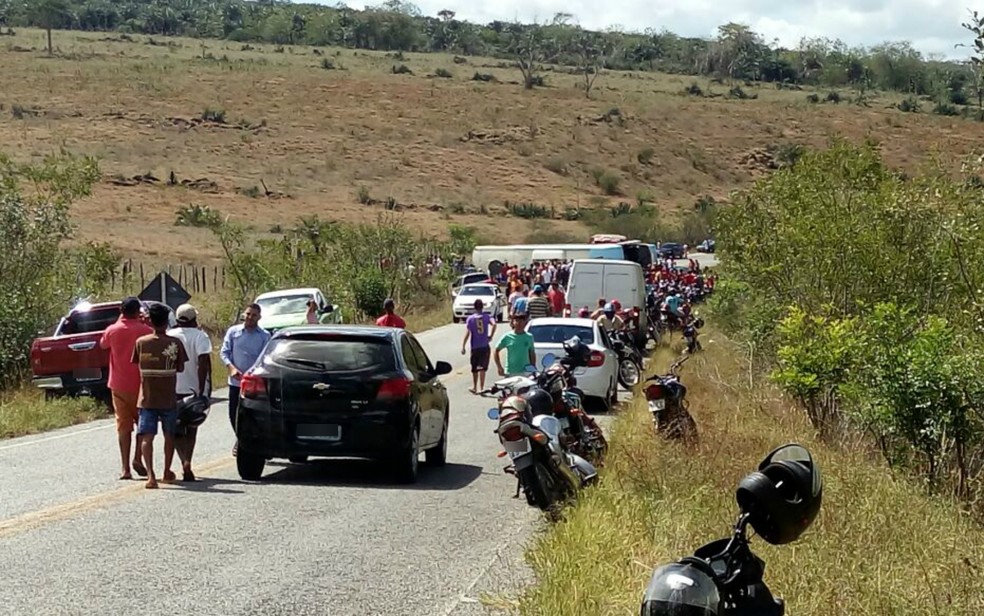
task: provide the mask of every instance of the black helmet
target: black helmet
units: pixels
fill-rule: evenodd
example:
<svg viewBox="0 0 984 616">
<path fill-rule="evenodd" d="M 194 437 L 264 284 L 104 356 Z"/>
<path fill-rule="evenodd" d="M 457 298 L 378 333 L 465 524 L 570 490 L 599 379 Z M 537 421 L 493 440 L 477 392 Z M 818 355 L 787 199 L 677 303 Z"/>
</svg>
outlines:
<svg viewBox="0 0 984 616">
<path fill-rule="evenodd" d="M 749 523 L 764 540 L 774 545 L 786 544 L 797 540 L 812 523 L 821 508 L 823 483 L 820 471 L 805 448 L 797 444 L 787 444 L 771 452 L 761 463 L 758 471 L 747 476 L 740 482 L 736 495 L 737 502 L 743 512 L 750 514 Z"/>
<path fill-rule="evenodd" d="M 530 412 L 532 416 L 543 415 L 551 415 L 553 412 L 553 399 L 551 395 L 543 389 L 535 386 L 522 396 L 526 401 Z"/>
<path fill-rule="evenodd" d="M 178 424 L 180 428 L 196 427 L 202 424 L 207 417 L 210 406 L 209 398 L 203 395 L 190 395 L 180 400 L 177 406 Z"/>
<path fill-rule="evenodd" d="M 718 616 L 720 612 L 720 593 L 712 577 L 704 568 L 693 563 L 680 562 L 663 565 L 655 570 L 645 593 L 639 616 Z"/>
<path fill-rule="evenodd" d="M 586 366 L 590 359 L 591 349 L 585 344 L 584 344 L 578 336 L 574 336 L 563 343 L 563 348 L 566 354 L 573 359 L 576 366 Z"/>
</svg>

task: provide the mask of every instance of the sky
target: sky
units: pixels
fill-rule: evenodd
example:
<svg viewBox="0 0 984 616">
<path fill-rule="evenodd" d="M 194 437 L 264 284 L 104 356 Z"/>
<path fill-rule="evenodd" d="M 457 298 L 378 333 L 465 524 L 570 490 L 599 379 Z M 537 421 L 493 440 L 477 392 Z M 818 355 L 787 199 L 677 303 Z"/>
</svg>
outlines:
<svg viewBox="0 0 984 616">
<path fill-rule="evenodd" d="M 632 0 L 483 0 L 416 0 L 415 4 L 427 15 L 435 15 L 442 9 L 454 10 L 458 19 L 485 24 L 493 20 L 530 22 L 550 20 L 556 12 L 572 13 L 581 25 L 590 29 L 604 29 L 612 25 L 624 30 L 642 31 L 648 28 L 665 29 L 684 36 L 710 37 L 715 34 L 717 26 L 732 21 L 749 25 L 769 42 L 777 39 L 782 46 L 793 49 L 803 36 L 838 38 L 850 45 L 870 46 L 886 41 L 906 40 L 924 54 L 937 54 L 954 59 L 965 59 L 969 50 L 953 47 L 959 43 L 970 43 L 969 33 L 960 26 L 970 17 L 969 8 L 984 12 L 984 0 Z M 355 9 L 381 4 L 382 0 L 363 2 L 352 0 L 345 3 Z"/>
</svg>

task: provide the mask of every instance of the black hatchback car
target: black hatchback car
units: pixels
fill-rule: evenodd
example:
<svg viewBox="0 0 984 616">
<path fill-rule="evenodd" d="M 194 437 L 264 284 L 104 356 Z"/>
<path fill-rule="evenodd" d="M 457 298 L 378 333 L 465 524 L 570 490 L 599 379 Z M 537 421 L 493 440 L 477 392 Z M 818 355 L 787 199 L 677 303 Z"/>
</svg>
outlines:
<svg viewBox="0 0 984 616">
<path fill-rule="evenodd" d="M 401 482 L 412 483 L 418 478 L 418 456 L 423 450 L 427 463 L 440 467 L 446 461 L 450 398 L 438 376 L 450 373 L 453 367 L 442 360 L 433 365 L 416 338 L 405 330 L 386 327 L 346 325 L 317 325 L 286 328 L 273 335 L 254 367 L 242 378 L 236 432 L 238 440 L 237 467 L 242 479 L 260 479 L 267 459 L 282 458 L 301 463 L 309 457 L 347 457 L 383 460 L 390 464 Z"/>
</svg>

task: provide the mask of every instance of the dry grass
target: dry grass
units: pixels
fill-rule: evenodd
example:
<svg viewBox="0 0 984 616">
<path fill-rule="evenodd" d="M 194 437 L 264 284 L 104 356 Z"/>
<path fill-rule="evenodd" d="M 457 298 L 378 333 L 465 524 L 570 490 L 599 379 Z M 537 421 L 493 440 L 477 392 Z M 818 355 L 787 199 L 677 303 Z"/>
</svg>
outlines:
<svg viewBox="0 0 984 616">
<path fill-rule="evenodd" d="M 984 530 L 967 520 L 953 503 L 927 497 L 918 486 L 889 472 L 876 458 L 816 442 L 799 413 L 786 405 L 770 387 L 749 388 L 747 372 L 731 344 L 717 335 L 718 342 L 685 366 L 682 374 L 703 442 L 695 453 L 655 439 L 646 409 L 638 402 L 615 422 L 611 458 L 600 486 L 587 492 L 565 521 L 537 541 L 527 555 L 540 581 L 519 602 L 523 615 L 620 615 L 636 613 L 653 567 L 688 554 L 703 543 L 727 535 L 735 515 L 734 489 L 741 477 L 755 468 L 765 453 L 783 442 L 798 441 L 808 446 L 818 460 L 826 480 L 823 509 L 813 527 L 796 544 L 777 548 L 753 539 L 753 549 L 767 562 L 766 583 L 787 602 L 787 611 L 803 616 L 861 615 L 970 615 L 984 611 L 984 587 L 981 583 L 984 560 Z"/>
<path fill-rule="evenodd" d="M 25 386 L 19 389 L 7 391 L 0 394 L 0 439 L 26 435 L 51 430 L 110 416 L 111 412 L 105 404 L 88 397 L 58 399 L 46 402 L 42 392 L 32 387 Z"/>
<path fill-rule="evenodd" d="M 527 92 L 517 85 L 519 74 L 496 60 L 472 58 L 463 66 L 440 54 L 409 54 L 399 61 L 377 52 L 293 47 L 279 53 L 266 44 L 247 51 L 232 41 L 208 41 L 206 53 L 216 59 L 202 60 L 198 40 L 165 39 L 172 46 L 152 45 L 141 35 L 126 43 L 100 33 L 55 32 L 59 55 L 50 59 L 42 52 L 43 32 L 23 29 L 0 45 L 0 128 L 5 150 L 20 159 L 33 159 L 59 146 L 100 156 L 107 175 L 152 172 L 163 180 L 173 170 L 179 179 L 209 178 L 219 185 L 214 194 L 181 187 L 100 185 L 92 197 L 74 206 L 82 238 L 101 239 L 146 262 L 217 260 L 219 250 L 206 230 L 173 226 L 176 209 L 193 202 L 206 204 L 253 224 L 258 236 L 307 214 L 342 220 L 371 220 L 382 206 L 359 204 L 357 192 L 364 185 L 375 200 L 396 199 L 408 226 L 439 235 L 451 222 L 479 227 L 488 241 L 524 239 L 530 222 L 504 216 L 504 200 L 538 203 L 562 213 L 567 207 L 628 200 L 645 189 L 668 215 L 692 204 L 698 195 L 724 196 L 762 172 L 744 162 L 750 150 L 788 142 L 819 145 L 835 133 L 857 139 L 870 134 L 882 140 L 890 163 L 912 166 L 933 146 L 966 153 L 984 134 L 982 124 L 888 109 L 897 97 L 884 95 L 868 109 L 847 104 L 811 106 L 805 102 L 808 92 L 745 87 L 760 99 L 692 98 L 681 93 L 693 78 L 644 73 L 613 73 L 600 76 L 591 100 L 586 100 L 575 76 L 552 71 L 546 75 L 549 88 Z M 538 233 L 582 237 L 588 232 L 579 222 L 538 221 Z M 177 126 L 172 118 L 196 119 L 207 109 L 223 109 L 227 125 Z M 618 174 L 620 196 L 606 196 L 592 177 L 596 169 Z M 247 196 L 260 183 L 291 196 L 280 200 Z M 616 106 L 626 122 L 591 121 Z M 462 140 L 471 131 L 482 131 L 505 141 Z M 726 93 L 727 86 L 697 80 L 704 92 Z M 474 72 L 495 74 L 499 83 L 471 82 Z M 393 75 L 391 66 L 405 62 L 416 75 Z M 428 79 L 438 67 L 451 71 L 452 79 Z M 14 117 L 14 105 L 42 112 Z M 321 69 L 321 59 L 329 58 L 339 70 Z"/>
</svg>

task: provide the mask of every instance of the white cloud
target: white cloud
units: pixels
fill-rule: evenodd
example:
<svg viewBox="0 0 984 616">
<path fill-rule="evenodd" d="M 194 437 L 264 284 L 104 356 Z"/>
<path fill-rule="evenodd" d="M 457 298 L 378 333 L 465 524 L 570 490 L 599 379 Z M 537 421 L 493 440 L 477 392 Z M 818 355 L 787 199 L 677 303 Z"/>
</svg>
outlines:
<svg viewBox="0 0 984 616">
<path fill-rule="evenodd" d="M 459 18 L 483 24 L 494 20 L 547 21 L 557 12 L 573 13 L 583 26 L 595 29 L 618 25 L 631 30 L 643 30 L 649 27 L 666 29 L 685 36 L 712 36 L 718 25 L 732 21 L 749 24 L 768 40 L 777 39 L 785 46 L 794 46 L 802 36 L 821 36 L 840 39 L 852 46 L 869 46 L 886 41 L 908 40 L 924 54 L 939 53 L 951 57 L 966 57 L 966 50 L 953 48 L 956 44 L 969 42 L 969 37 L 960 24 L 968 19 L 968 8 L 984 11 L 984 0 L 819 0 L 661 0 L 608 0 L 604 2 L 585 0 L 488 0 L 481 2 L 458 0 L 419 0 L 415 2 L 425 14 L 434 15 L 442 9 L 453 9 Z M 383 0 L 347 2 L 353 8 L 379 4 Z"/>
</svg>

